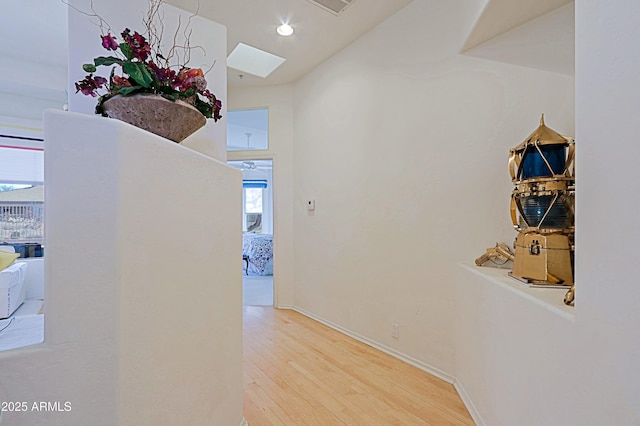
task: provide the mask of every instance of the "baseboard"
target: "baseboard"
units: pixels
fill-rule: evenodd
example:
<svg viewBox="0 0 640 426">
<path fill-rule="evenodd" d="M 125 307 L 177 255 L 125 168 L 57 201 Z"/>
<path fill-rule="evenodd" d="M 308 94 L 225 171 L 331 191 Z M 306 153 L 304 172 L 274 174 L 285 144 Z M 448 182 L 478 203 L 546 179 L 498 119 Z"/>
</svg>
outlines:
<svg viewBox="0 0 640 426">
<path fill-rule="evenodd" d="M 407 363 L 447 382 L 451 384 L 455 383 L 455 378 L 448 374 L 426 363 L 380 343 L 338 325 L 318 316 L 299 307 L 294 306 L 289 308 L 300 313 L 344 334 L 383 352 Z"/>
<path fill-rule="evenodd" d="M 468 411 L 474 422 L 478 426 L 486 426 L 486 424 L 466 390 L 463 384 L 457 379 L 453 384 L 460 397 Z"/>
<path fill-rule="evenodd" d="M 249 424 L 245 418 L 243 416 L 243 418 L 239 426 L 249 426 Z"/>
<path fill-rule="evenodd" d="M 275 305 L 273 306 L 277 309 L 284 309 L 295 310 L 295 308 L 291 305 Z"/>
</svg>

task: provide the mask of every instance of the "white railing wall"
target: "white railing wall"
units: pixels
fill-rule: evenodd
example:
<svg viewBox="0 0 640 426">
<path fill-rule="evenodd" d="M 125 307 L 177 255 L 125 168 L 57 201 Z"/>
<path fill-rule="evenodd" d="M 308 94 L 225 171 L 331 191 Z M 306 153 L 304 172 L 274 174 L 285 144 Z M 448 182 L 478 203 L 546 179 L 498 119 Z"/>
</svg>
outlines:
<svg viewBox="0 0 640 426">
<path fill-rule="evenodd" d="M 61 412 L 4 413 L 4 421 L 13 425 L 156 425 L 160 424 L 235 425 L 242 422 L 242 344 L 240 172 L 212 158 L 116 120 L 68 112 L 48 111 L 45 117 L 46 156 L 45 160 L 47 253 L 45 259 L 45 342 L 41 345 L 0 353 L 3 376 L 0 386 L 0 401 L 68 401 L 72 410 Z"/>
</svg>

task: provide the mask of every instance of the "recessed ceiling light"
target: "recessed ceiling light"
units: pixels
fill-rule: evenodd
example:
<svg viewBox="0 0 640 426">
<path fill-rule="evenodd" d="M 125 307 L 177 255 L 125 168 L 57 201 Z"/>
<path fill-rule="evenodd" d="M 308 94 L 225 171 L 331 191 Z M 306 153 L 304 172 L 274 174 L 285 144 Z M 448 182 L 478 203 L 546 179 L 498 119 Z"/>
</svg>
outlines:
<svg viewBox="0 0 640 426">
<path fill-rule="evenodd" d="M 289 36 L 293 34 L 294 32 L 294 28 L 288 24 L 284 23 L 279 26 L 278 26 L 276 30 L 279 35 L 284 36 Z"/>
</svg>

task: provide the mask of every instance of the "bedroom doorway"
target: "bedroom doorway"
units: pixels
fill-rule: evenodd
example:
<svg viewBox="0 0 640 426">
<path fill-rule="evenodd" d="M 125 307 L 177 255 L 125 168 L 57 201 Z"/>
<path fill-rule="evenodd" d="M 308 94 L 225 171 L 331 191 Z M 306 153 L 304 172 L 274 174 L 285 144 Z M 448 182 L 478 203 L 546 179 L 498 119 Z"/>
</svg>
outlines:
<svg viewBox="0 0 640 426">
<path fill-rule="evenodd" d="M 242 213 L 243 251 L 242 273 L 243 279 L 243 306 L 274 306 L 273 264 L 273 160 L 256 159 L 254 160 L 228 161 L 229 165 L 242 171 L 243 176 Z"/>
</svg>

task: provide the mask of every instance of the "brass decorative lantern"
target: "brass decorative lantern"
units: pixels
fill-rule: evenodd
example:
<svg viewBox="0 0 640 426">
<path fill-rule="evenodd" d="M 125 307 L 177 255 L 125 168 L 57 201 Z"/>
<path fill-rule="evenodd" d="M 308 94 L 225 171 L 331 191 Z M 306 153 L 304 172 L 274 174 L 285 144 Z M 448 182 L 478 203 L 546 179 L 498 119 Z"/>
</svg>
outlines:
<svg viewBox="0 0 640 426">
<path fill-rule="evenodd" d="M 573 264 L 574 252 L 575 147 L 574 140 L 561 135 L 545 125 L 543 114 L 538 128 L 524 141 L 510 150 L 509 169 L 515 188 L 512 193 L 510 210 L 513 224 L 518 233 L 515 242 L 515 253 L 511 275 L 515 278 L 530 284 L 545 286 L 572 286 L 574 282 Z"/>
</svg>

